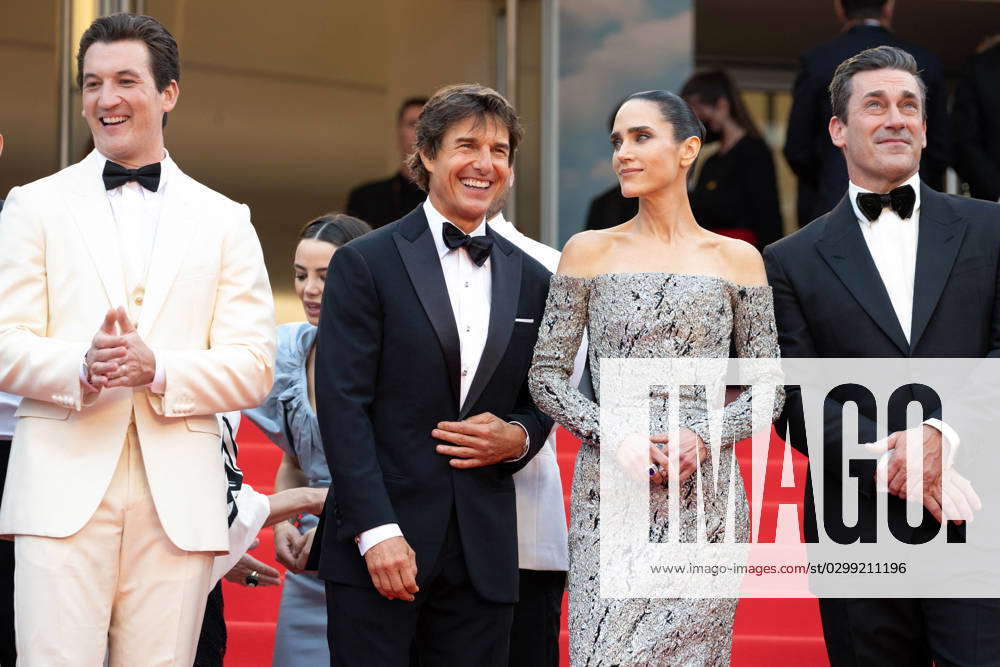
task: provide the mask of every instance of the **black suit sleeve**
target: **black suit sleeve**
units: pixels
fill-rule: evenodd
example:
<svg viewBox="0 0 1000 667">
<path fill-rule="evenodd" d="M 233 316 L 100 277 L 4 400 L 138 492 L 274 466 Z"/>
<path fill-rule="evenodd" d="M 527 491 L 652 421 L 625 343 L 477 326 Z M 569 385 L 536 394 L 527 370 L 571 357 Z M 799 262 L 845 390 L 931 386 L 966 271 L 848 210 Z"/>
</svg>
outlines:
<svg viewBox="0 0 1000 667">
<path fill-rule="evenodd" d="M 974 63 L 970 62 L 956 89 L 953 111 L 952 122 L 956 171 L 969 184 L 974 195 L 995 201 L 1000 198 L 1000 166 L 986 150 L 985 124 L 975 72 Z"/>
<path fill-rule="evenodd" d="M 527 376 L 525 376 L 517 400 L 514 411 L 504 418 L 509 422 L 518 422 L 526 429 L 529 439 L 529 448 L 525 456 L 516 461 L 499 464 L 512 474 L 523 468 L 541 449 L 552 428 L 554 422 L 537 408 L 530 394 Z"/>
<path fill-rule="evenodd" d="M 352 539 L 364 531 L 380 525 L 398 522 L 383 481 L 382 473 L 376 454 L 374 427 L 370 416 L 377 380 L 382 334 L 382 313 L 372 274 L 363 256 L 348 244 L 336 252 L 329 267 L 322 303 L 321 322 L 317 336 L 315 384 L 318 419 L 325 453 L 331 471 L 338 539 Z"/>
<path fill-rule="evenodd" d="M 802 58 L 799 72 L 795 80 L 793 90 L 793 100 L 787 127 L 784 154 L 789 166 L 798 178 L 814 185 L 818 178 L 820 156 L 816 149 L 817 144 L 816 129 L 824 124 L 819 117 L 821 112 L 821 82 L 811 74 L 807 61 Z"/>
</svg>

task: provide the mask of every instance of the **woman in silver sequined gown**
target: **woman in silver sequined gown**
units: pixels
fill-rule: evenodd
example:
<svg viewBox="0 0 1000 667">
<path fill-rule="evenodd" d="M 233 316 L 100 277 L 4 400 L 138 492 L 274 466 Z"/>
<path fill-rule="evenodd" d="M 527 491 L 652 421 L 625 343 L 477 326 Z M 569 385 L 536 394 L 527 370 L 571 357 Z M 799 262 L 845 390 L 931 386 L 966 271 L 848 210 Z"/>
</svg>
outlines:
<svg viewBox="0 0 1000 667">
<path fill-rule="evenodd" d="M 720 237 L 698 227 L 688 208 L 684 181 L 700 145 L 700 125 L 681 100 L 660 90 L 629 97 L 616 114 L 613 163 L 624 195 L 641 197 L 638 217 L 608 231 L 585 232 L 568 242 L 558 274 L 553 277 L 528 382 L 537 406 L 584 441 L 577 458 L 571 498 L 569 594 L 570 657 L 572 665 L 728 665 L 737 599 L 601 599 L 599 569 L 600 445 L 599 406 L 569 384 L 572 363 L 584 330 L 589 334 L 589 357 L 595 394 L 600 396 L 601 358 L 729 357 L 731 346 L 739 357 L 777 358 L 778 352 L 770 288 L 766 286 L 760 255 L 747 244 Z M 691 447 L 703 448 L 709 437 L 704 395 L 680 394 L 681 433 Z M 723 409 L 723 448 L 753 434 L 749 392 L 743 392 Z M 664 541 L 667 529 L 666 512 L 668 493 L 658 478 L 651 486 L 651 541 Z M 749 541 L 749 511 L 741 476 L 735 472 L 736 540 Z M 681 484 L 680 530 L 692 530 L 696 519 L 692 476 Z M 665 396 L 652 397 L 650 434 L 669 432 Z M 726 503 L 703 497 L 706 525 L 719 527 Z M 714 477 L 711 458 L 700 465 L 703 484 Z M 721 479 L 728 479 L 731 457 L 718 457 Z M 783 396 L 777 391 L 773 417 L 780 411 Z M 707 540 L 719 540 L 710 528 Z"/>
</svg>

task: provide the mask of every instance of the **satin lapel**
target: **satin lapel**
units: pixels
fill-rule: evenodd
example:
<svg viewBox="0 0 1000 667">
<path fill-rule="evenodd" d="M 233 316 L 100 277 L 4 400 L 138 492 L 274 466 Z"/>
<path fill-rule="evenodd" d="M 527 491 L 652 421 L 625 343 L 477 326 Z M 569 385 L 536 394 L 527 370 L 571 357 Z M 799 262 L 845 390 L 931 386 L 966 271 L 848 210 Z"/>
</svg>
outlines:
<svg viewBox="0 0 1000 667">
<path fill-rule="evenodd" d="M 411 282 L 439 340 L 444 357 L 455 406 L 460 398 L 460 344 L 457 328 L 440 261 L 435 244 L 422 209 L 418 208 L 401 220 L 398 229 L 392 235 Z"/>
<path fill-rule="evenodd" d="M 491 288 L 490 316 L 487 339 L 472 383 L 460 413 L 460 419 L 465 419 L 491 379 L 506 351 L 512 332 L 516 315 L 521 282 L 522 254 L 513 252 L 514 247 L 488 228 L 488 233 L 494 238 L 494 249 L 490 256 Z"/>
<path fill-rule="evenodd" d="M 831 214 L 828 227 L 823 236 L 816 245 L 817 250 L 862 308 L 895 344 L 904 355 L 908 356 L 910 348 L 866 243 L 852 207 L 845 196 Z"/>
<path fill-rule="evenodd" d="M 166 300 L 188 248 L 197 234 L 199 221 L 197 208 L 189 198 L 191 192 L 189 178 L 178 169 L 171 175 L 156 231 L 156 236 L 148 270 L 142 308 L 137 329 L 141 337 L 146 338 Z M 201 219 L 200 224 L 211 224 L 210 220 Z"/>
<path fill-rule="evenodd" d="M 911 340 L 911 348 L 915 349 L 935 309 L 961 247 L 967 223 L 952 210 L 944 196 L 937 193 L 927 186 L 922 185 L 917 254 L 914 282 L 914 295 Z"/>
<path fill-rule="evenodd" d="M 100 176 L 100 167 L 92 163 L 100 161 L 100 156 L 94 152 L 65 175 L 70 180 L 65 197 L 67 206 L 86 246 L 102 283 L 111 309 L 126 304 L 126 289 L 117 229 L 112 209 Z"/>
</svg>

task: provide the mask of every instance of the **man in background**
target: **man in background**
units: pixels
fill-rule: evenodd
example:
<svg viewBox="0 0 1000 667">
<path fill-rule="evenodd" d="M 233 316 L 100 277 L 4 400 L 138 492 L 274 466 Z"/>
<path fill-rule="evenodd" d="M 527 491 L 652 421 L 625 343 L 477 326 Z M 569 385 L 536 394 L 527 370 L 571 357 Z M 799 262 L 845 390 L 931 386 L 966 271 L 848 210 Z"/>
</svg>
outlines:
<svg viewBox="0 0 1000 667">
<path fill-rule="evenodd" d="M 556 426 L 552 426 L 541 452 L 513 476 L 516 495 L 519 573 L 519 599 L 515 605 L 511 632 L 509 662 L 510 667 L 557 667 L 559 663 L 559 642 L 561 607 L 568 568 L 568 538 L 562 485 L 557 458 Z M 486 216 L 489 227 L 554 273 L 559 268 L 560 252 L 523 234 L 502 213 L 515 178 L 512 171 L 508 187 L 495 199 Z M 570 381 L 575 386 L 580 382 L 586 360 L 587 347 L 584 339 L 578 351 Z"/>
<path fill-rule="evenodd" d="M 831 210 L 848 190 L 848 176 L 844 159 L 840 151 L 830 143 L 827 127 L 833 114 L 828 90 L 836 68 L 841 62 L 862 51 L 881 45 L 895 46 L 913 54 L 927 88 L 927 146 L 921 159 L 920 172 L 922 182 L 939 191 L 943 190 L 945 170 L 948 162 L 948 142 L 947 93 L 940 61 L 932 53 L 918 46 L 899 39 L 890 31 L 894 0 L 837 0 L 835 8 L 844 27 L 840 35 L 803 54 L 800 59 L 800 71 L 794 84 L 793 101 L 788 123 L 784 152 L 787 162 L 798 178 L 798 221 L 800 226 Z"/>
<path fill-rule="evenodd" d="M 428 99 L 421 97 L 415 97 L 404 100 L 399 109 L 397 116 L 397 140 L 401 161 L 398 171 L 392 176 L 386 179 L 367 183 L 356 187 L 350 192 L 346 208 L 346 212 L 365 221 L 374 229 L 401 218 L 423 202 L 426 196 L 409 176 L 406 161 L 415 149 L 417 119 Z"/>
<path fill-rule="evenodd" d="M 971 58 L 956 89 L 952 120 L 955 154 L 955 169 L 968 184 L 972 197 L 994 201 L 1000 200 L 1000 34 L 981 47 L 978 53 Z"/>
</svg>

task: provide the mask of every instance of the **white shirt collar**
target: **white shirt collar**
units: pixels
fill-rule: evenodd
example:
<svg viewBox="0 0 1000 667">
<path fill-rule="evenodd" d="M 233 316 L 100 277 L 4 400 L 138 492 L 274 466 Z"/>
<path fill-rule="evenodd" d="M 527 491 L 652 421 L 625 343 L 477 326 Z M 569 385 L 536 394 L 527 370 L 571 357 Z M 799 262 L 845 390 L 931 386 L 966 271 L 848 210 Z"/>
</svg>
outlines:
<svg viewBox="0 0 1000 667">
<path fill-rule="evenodd" d="M 164 147 L 164 154 L 161 163 L 161 174 L 157 194 L 162 194 L 165 190 L 166 184 L 169 179 L 171 171 L 176 168 L 176 164 L 170 156 L 168 150 Z M 98 158 L 94 160 L 99 176 L 103 173 L 105 162 L 109 160 L 95 148 L 93 152 Z M 108 191 L 109 194 L 121 192 L 121 188 L 126 186 L 121 186 L 112 190 Z M 145 192 L 145 189 L 140 187 L 141 191 Z"/>
<path fill-rule="evenodd" d="M 871 224 L 861 211 L 857 203 L 857 195 L 860 193 L 868 193 L 872 191 L 857 186 L 853 181 L 849 181 L 848 196 L 856 217 L 858 221 L 864 224 Z M 914 189 L 915 195 L 915 199 L 913 211 L 910 220 L 916 215 L 920 208 L 921 203 L 919 171 L 901 185 L 909 185 Z"/>
<path fill-rule="evenodd" d="M 431 202 L 430 197 L 424 200 L 423 206 L 424 212 L 438 252 L 439 259 L 442 258 L 451 251 L 444 242 L 443 237 L 443 223 L 453 224 L 436 209 Z M 485 235 L 487 226 L 485 218 L 469 235 L 474 236 Z"/>
</svg>

